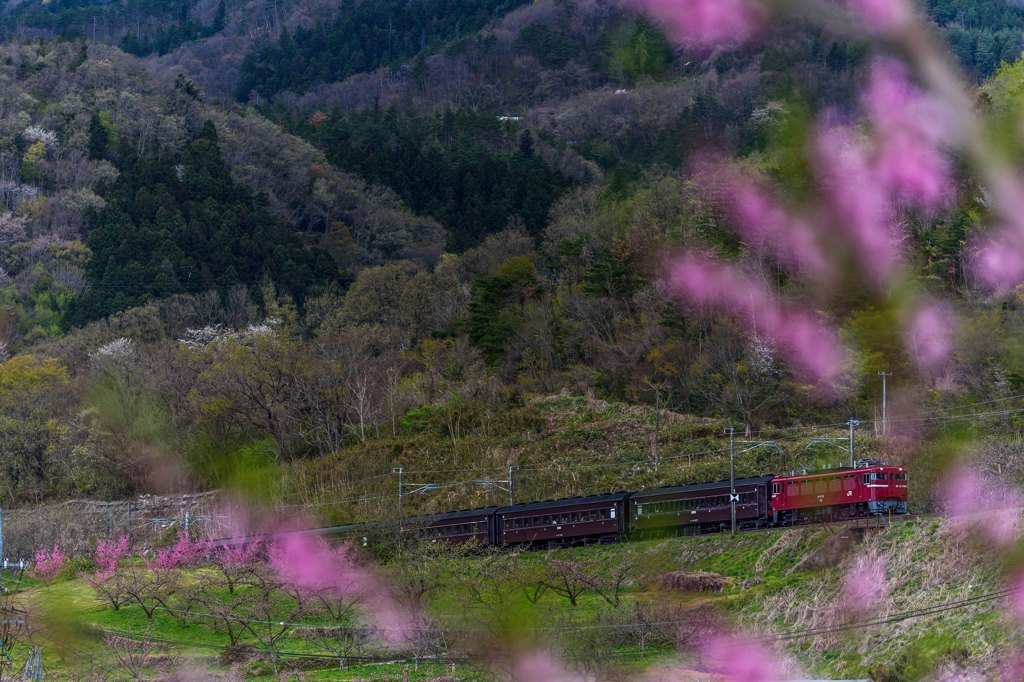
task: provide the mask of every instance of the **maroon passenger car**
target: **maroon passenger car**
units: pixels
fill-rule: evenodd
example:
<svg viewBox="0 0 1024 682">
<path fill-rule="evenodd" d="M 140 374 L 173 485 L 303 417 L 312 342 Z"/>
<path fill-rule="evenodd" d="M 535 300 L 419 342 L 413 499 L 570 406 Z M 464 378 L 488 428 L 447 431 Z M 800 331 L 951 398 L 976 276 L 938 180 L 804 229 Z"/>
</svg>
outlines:
<svg viewBox="0 0 1024 682">
<path fill-rule="evenodd" d="M 494 544 L 493 530 L 495 506 L 490 508 L 472 509 L 435 515 L 414 517 L 403 520 L 402 525 L 403 534 L 412 534 L 434 542 L 442 541 L 456 544 L 475 540 L 481 544 Z"/>
<path fill-rule="evenodd" d="M 496 526 L 496 544 L 503 545 L 524 543 L 535 544 L 545 543 L 550 546 L 570 544 L 583 544 L 590 541 L 611 540 L 624 536 L 626 529 L 626 501 L 629 493 L 618 493 L 521 504 L 500 508 L 495 512 Z"/>
</svg>

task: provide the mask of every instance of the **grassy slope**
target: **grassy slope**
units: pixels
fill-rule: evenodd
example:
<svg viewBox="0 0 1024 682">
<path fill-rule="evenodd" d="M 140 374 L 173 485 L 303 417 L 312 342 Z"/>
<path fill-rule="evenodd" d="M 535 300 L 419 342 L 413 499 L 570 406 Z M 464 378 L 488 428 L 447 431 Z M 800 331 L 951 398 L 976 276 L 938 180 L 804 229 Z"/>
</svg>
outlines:
<svg viewBox="0 0 1024 682">
<path fill-rule="evenodd" d="M 504 478 L 509 463 L 516 463 L 515 485 L 517 502 L 725 479 L 728 475 L 728 439 L 722 434 L 727 422 L 663 412 L 660 434 L 661 463 L 656 472 L 649 461 L 654 431 L 654 412 L 650 408 L 576 397 L 554 396 L 534 399 L 526 404 L 490 414 L 464 415 L 455 438 L 442 414 L 423 415 L 422 419 L 407 418 L 397 433 L 347 447 L 335 455 L 293 465 L 285 474 L 287 502 L 313 505 L 328 522 L 394 517 L 396 478 L 389 472 L 400 464 L 408 472 L 426 472 L 422 478 L 444 485 L 436 493 L 408 497 L 405 510 L 410 514 L 503 504 L 507 494 L 483 489 L 471 481 L 480 478 Z M 834 465 L 845 461 L 845 444 L 818 444 L 806 449 L 813 435 L 844 439 L 845 430 L 797 429 L 768 431 L 757 438 L 776 441 L 781 450 L 763 447 L 747 452 L 748 443 L 737 444 L 737 477 L 787 471 L 803 466 Z M 856 438 L 858 457 L 876 454 L 878 443 L 864 432 Z"/>
<path fill-rule="evenodd" d="M 641 656 L 634 643 L 618 640 L 588 641 L 589 625 L 612 622 L 639 603 L 650 609 L 672 601 L 688 613 L 715 613 L 700 622 L 723 619 L 754 634 L 848 624 L 837 611 L 842 578 L 854 558 L 837 528 L 811 528 L 695 538 L 675 538 L 602 547 L 562 550 L 557 557 L 632 562 L 638 567 L 620 606 L 615 610 L 594 593 L 585 594 L 576 607 L 551 592 L 534 605 L 508 584 L 500 606 L 473 601 L 458 578 L 452 580 L 431 599 L 431 611 L 444 626 L 482 632 L 498 629 L 525 641 L 543 643 L 582 663 L 597 650 L 607 653 L 605 668 L 640 670 L 673 657 L 670 647 L 652 647 Z M 1021 639 L 999 614 L 999 601 L 888 624 L 790 640 L 785 649 L 807 673 L 823 677 L 872 677 L 877 680 L 917 679 L 931 675 L 937 664 L 993 671 L 997 655 Z M 890 529 L 869 531 L 855 554 L 876 552 L 886 557 L 890 586 L 873 614 L 891 615 L 991 592 L 999 588 L 998 563 L 964 533 L 927 518 L 896 524 Z M 82 622 L 117 631 L 200 644 L 222 643 L 220 636 L 203 625 L 183 624 L 164 612 L 148 623 L 136 606 L 115 612 L 100 605 L 81 581 L 76 579 L 29 591 L 29 599 L 45 612 L 48 604 L 59 604 L 60 618 L 66 622 L 72 611 Z M 655 590 L 651 579 L 668 570 L 716 572 L 731 579 L 723 593 L 677 594 Z M 443 673 L 437 666 L 381 665 L 348 668 L 344 673 L 324 668 L 310 679 L 402 679 L 404 673 L 423 680 Z M 480 573 L 485 557 L 438 558 L 454 576 Z M 194 656 L 199 664 L 217 669 L 214 652 L 192 646 L 173 646 L 163 657 Z M 545 560 L 545 553 L 531 552 L 515 557 L 514 572 L 537 572 Z M 62 660 L 47 646 L 43 656 L 49 673 L 58 679 L 72 662 Z M 295 634 L 280 646 L 291 651 L 314 651 L 314 647 Z M 95 656 L 110 658 L 104 647 L 78 641 L 74 648 L 91 650 Z M 554 626 L 563 629 L 555 633 L 542 629 Z M 591 648 L 580 658 L 578 648 Z M 459 678 L 472 672 L 462 668 Z"/>
</svg>

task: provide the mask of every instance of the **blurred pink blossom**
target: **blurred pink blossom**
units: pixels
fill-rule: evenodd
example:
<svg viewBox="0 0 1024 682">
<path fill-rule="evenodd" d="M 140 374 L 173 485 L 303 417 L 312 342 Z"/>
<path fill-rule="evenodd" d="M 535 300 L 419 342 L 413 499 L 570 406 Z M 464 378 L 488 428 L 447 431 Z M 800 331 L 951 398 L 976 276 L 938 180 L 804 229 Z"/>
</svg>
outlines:
<svg viewBox="0 0 1024 682">
<path fill-rule="evenodd" d="M 123 535 L 117 540 L 98 541 L 94 556 L 96 567 L 94 578 L 100 582 L 104 582 L 114 575 L 121 560 L 127 556 L 129 547 L 129 539 L 127 535 Z"/>
<path fill-rule="evenodd" d="M 725 193 L 731 198 L 727 208 L 731 215 L 732 222 L 745 239 L 755 246 L 766 249 L 783 263 L 804 270 L 818 281 L 828 280 L 831 270 L 825 254 L 814 230 L 807 220 L 792 215 L 762 188 L 734 171 L 724 170 L 719 173 L 723 178 Z"/>
<path fill-rule="evenodd" d="M 996 231 L 995 237 L 987 237 L 978 242 L 975 255 L 972 261 L 972 269 L 979 282 L 987 288 L 999 292 L 1008 291 L 1024 280 L 1024 235 L 1017 234 L 1011 230 L 1004 228 Z"/>
<path fill-rule="evenodd" d="M 1020 621 L 1024 622 L 1024 570 L 1019 570 L 1017 573 L 1011 576 L 1007 586 L 1010 591 L 1008 597 L 1007 610 Z"/>
<path fill-rule="evenodd" d="M 845 354 L 837 335 L 831 330 L 817 321 L 810 313 L 783 305 L 764 287 L 731 267 L 691 254 L 670 263 L 667 284 L 671 293 L 695 305 L 711 307 L 730 314 L 758 335 L 772 340 L 797 370 L 807 379 L 814 382 L 830 383 L 836 379 L 845 360 Z"/>
<path fill-rule="evenodd" d="M 921 369 L 927 372 L 939 371 L 948 362 L 953 346 L 955 319 L 951 309 L 946 305 L 934 302 L 926 302 L 911 313 L 905 333 L 905 345 Z"/>
<path fill-rule="evenodd" d="M 62 552 L 56 543 L 51 551 L 41 549 L 36 551 L 33 558 L 33 564 L 29 572 L 31 576 L 48 585 L 59 576 L 63 570 L 67 557 Z"/>
<path fill-rule="evenodd" d="M 1024 678 L 1024 651 L 1016 651 L 1005 658 L 999 668 L 999 679 L 1008 682 L 1021 682 Z"/>
<path fill-rule="evenodd" d="M 870 162 L 863 146 L 849 129 L 842 127 L 829 127 L 818 133 L 814 146 L 814 162 L 834 221 L 841 226 L 846 239 L 853 247 L 857 261 L 868 276 L 878 285 L 883 285 L 891 279 L 901 259 L 902 251 L 896 237 L 887 194 Z"/>
<path fill-rule="evenodd" d="M 293 586 L 314 593 L 332 590 L 336 595 L 356 595 L 383 638 L 394 643 L 406 641 L 415 627 L 414 619 L 395 604 L 378 578 L 368 569 L 358 562 L 354 552 L 349 545 L 341 545 L 332 549 L 321 538 L 313 539 L 304 533 L 282 533 L 269 545 L 269 562 L 281 578 Z"/>
<path fill-rule="evenodd" d="M 766 14 L 764 3 L 760 0 L 626 0 L 632 4 L 642 9 L 667 26 L 671 36 L 684 45 L 707 48 L 726 43 L 734 43 L 746 41 L 756 34 L 763 22 Z"/>
<path fill-rule="evenodd" d="M 844 577 L 841 590 L 841 597 L 843 602 L 842 613 L 859 616 L 871 613 L 888 592 L 888 585 L 886 573 L 886 563 L 884 558 L 877 555 L 872 554 L 858 557 Z"/>
<path fill-rule="evenodd" d="M 861 97 L 878 139 L 873 165 L 882 185 L 896 199 L 917 203 L 926 209 L 934 209 L 950 197 L 952 190 L 950 164 L 939 147 L 950 142 L 953 128 L 949 114 L 939 100 L 927 95 L 911 83 L 906 65 L 894 59 L 886 58 L 873 61 L 869 82 Z"/>
<path fill-rule="evenodd" d="M 715 635 L 706 640 L 699 649 L 701 657 L 712 672 L 724 675 L 734 682 L 778 682 L 787 678 L 787 665 L 776 657 L 772 651 L 760 643 L 733 635 Z"/>
<path fill-rule="evenodd" d="M 972 271 L 977 281 L 983 286 L 1000 293 L 1012 289 L 1024 279 L 1024 178 L 1007 174 L 994 180 L 991 187 L 992 203 L 1001 221 L 991 233 L 980 238 L 973 245 Z"/>
<path fill-rule="evenodd" d="M 994 545 L 1001 547 L 1012 545 L 1018 538 L 1022 500 L 1020 494 L 1013 488 L 1004 484 L 987 480 L 974 469 L 966 465 L 958 465 L 945 473 L 936 487 L 938 498 L 945 501 L 946 511 L 953 527 L 965 527 L 977 532 Z"/>
<path fill-rule="evenodd" d="M 850 9 L 861 21 L 868 30 L 879 35 L 887 35 L 895 33 L 907 26 L 911 18 L 911 9 L 907 0 L 846 0 L 846 4 Z"/>
</svg>

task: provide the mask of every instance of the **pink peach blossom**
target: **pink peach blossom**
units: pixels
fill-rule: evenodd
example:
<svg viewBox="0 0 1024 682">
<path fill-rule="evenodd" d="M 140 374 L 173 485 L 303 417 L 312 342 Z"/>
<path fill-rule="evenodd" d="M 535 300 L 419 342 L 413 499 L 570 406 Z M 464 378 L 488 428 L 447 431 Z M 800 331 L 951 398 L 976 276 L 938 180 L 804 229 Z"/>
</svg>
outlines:
<svg viewBox="0 0 1024 682">
<path fill-rule="evenodd" d="M 921 369 L 928 372 L 939 370 L 948 362 L 953 346 L 955 319 L 951 310 L 947 305 L 934 302 L 926 302 L 915 309 L 910 315 L 905 335 L 905 345 Z"/>
<path fill-rule="evenodd" d="M 671 293 L 695 305 L 710 307 L 728 313 L 747 326 L 750 331 L 772 340 L 786 356 L 788 361 L 808 380 L 827 384 L 835 380 L 845 360 L 845 354 L 836 334 L 818 321 L 809 313 L 782 304 L 765 288 L 732 268 L 692 254 L 670 263 L 667 285 Z"/>
<path fill-rule="evenodd" d="M 901 260 L 902 250 L 897 239 L 886 191 L 871 164 L 863 145 L 846 127 L 830 127 L 819 132 L 814 143 L 814 161 L 833 220 L 841 229 L 840 236 L 852 246 L 857 261 L 868 276 L 879 286 L 886 284 L 893 276 Z"/>
<path fill-rule="evenodd" d="M 967 527 L 997 547 L 1008 547 L 1018 539 L 1022 499 L 1017 490 L 1005 484 L 988 480 L 973 468 L 965 465 L 958 465 L 944 474 L 936 487 L 938 498 L 945 502 L 945 511 L 950 517 L 950 524 L 954 527 Z"/>
<path fill-rule="evenodd" d="M 842 612 L 856 616 L 864 615 L 873 612 L 878 604 L 888 592 L 888 584 L 886 574 L 886 563 L 883 557 L 872 554 L 858 557 L 844 577 L 841 590 L 841 596 L 843 604 Z"/>
<path fill-rule="evenodd" d="M 734 682 L 778 682 L 787 678 L 786 665 L 776 657 L 772 651 L 760 643 L 733 635 L 715 635 L 706 640 L 700 648 L 700 655 L 712 672 L 724 675 Z"/>
<path fill-rule="evenodd" d="M 270 545 L 269 554 L 270 565 L 281 578 L 293 586 L 313 593 L 332 591 L 339 595 L 353 595 L 357 596 L 382 637 L 392 642 L 406 641 L 415 628 L 415 620 L 396 605 L 376 576 L 358 561 L 350 545 L 341 545 L 332 549 L 321 539 L 312 539 L 305 533 L 284 533 L 277 536 Z"/>
<path fill-rule="evenodd" d="M 101 583 L 111 578 L 119 566 L 120 561 L 128 555 L 129 539 L 127 535 L 122 535 L 116 540 L 98 541 L 94 556 L 96 567 L 94 578 Z"/>
<path fill-rule="evenodd" d="M 764 3 L 759 0 L 627 0 L 667 26 L 671 36 L 684 45 L 706 48 L 722 44 L 743 42 L 751 38 L 760 28 L 765 18 L 766 10 Z"/>
<path fill-rule="evenodd" d="M 831 271 L 817 234 L 808 221 L 803 218 L 792 215 L 761 187 L 735 172 L 723 171 L 725 193 L 731 198 L 727 207 L 732 219 L 732 223 L 746 240 L 758 247 L 766 249 L 783 263 L 803 270 L 819 281 L 827 280 Z"/>
<path fill-rule="evenodd" d="M 32 566 L 29 570 L 30 575 L 47 585 L 57 578 L 63 570 L 67 559 L 56 543 L 51 551 L 41 549 L 35 552 Z"/>
<path fill-rule="evenodd" d="M 907 26 L 911 18 L 911 8 L 906 0 L 846 0 L 846 4 L 869 31 L 879 35 L 888 35 L 896 33 Z"/>
<path fill-rule="evenodd" d="M 906 66 L 896 59 L 877 59 L 872 63 L 869 81 L 861 97 L 877 137 L 873 166 L 882 187 L 894 198 L 916 204 L 928 209 L 933 209 L 946 202 L 952 194 L 951 165 L 939 147 L 951 143 L 953 127 L 946 107 L 937 99 L 927 95 L 911 83 Z"/>
</svg>

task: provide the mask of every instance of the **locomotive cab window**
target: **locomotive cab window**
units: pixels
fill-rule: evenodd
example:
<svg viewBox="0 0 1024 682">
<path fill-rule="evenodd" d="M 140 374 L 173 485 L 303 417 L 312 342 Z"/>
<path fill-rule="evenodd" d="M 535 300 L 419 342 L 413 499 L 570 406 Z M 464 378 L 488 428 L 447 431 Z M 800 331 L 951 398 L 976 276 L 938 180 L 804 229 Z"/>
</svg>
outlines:
<svg viewBox="0 0 1024 682">
<path fill-rule="evenodd" d="M 778 483 L 774 483 L 776 484 L 773 484 L 773 494 L 780 494 L 782 485 Z"/>
</svg>

